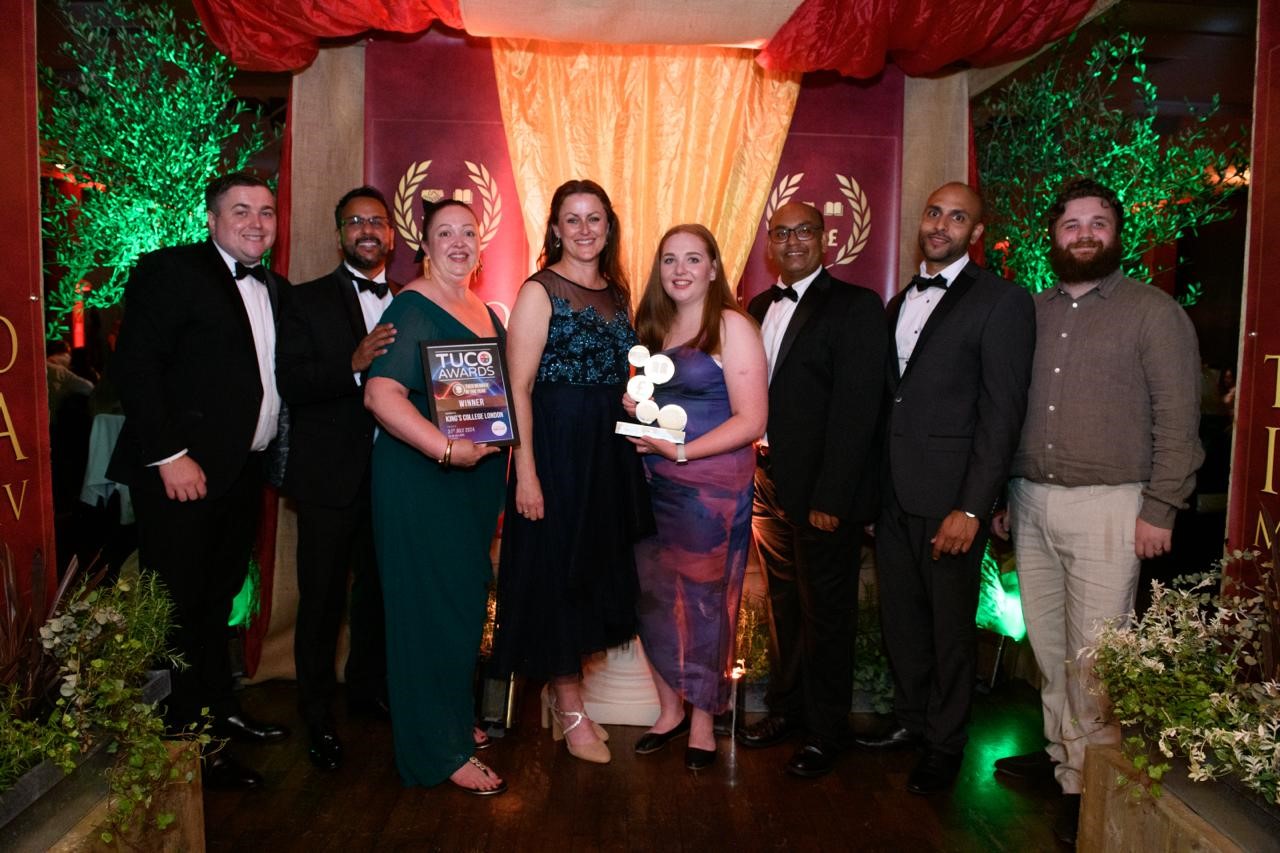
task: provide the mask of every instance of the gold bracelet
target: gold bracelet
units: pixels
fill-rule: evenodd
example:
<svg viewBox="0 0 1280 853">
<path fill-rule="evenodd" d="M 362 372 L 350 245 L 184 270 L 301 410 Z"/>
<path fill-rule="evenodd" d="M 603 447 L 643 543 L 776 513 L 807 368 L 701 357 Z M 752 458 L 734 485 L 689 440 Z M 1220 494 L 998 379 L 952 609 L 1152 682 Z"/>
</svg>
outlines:
<svg viewBox="0 0 1280 853">
<path fill-rule="evenodd" d="M 451 454 L 454 443 L 453 439 L 449 439 L 444 453 L 439 461 L 442 466 L 447 469 L 450 467 L 451 461 Z"/>
</svg>

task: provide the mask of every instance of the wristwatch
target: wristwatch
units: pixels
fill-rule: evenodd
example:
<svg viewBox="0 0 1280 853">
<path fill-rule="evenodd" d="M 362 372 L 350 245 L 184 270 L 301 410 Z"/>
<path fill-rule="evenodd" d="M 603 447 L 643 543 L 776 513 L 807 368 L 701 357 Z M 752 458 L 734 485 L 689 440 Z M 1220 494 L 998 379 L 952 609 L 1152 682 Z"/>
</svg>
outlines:
<svg viewBox="0 0 1280 853">
<path fill-rule="evenodd" d="M 676 446 L 676 465 L 684 465 L 688 463 L 688 460 L 686 456 L 685 447 L 682 443 Z"/>
</svg>

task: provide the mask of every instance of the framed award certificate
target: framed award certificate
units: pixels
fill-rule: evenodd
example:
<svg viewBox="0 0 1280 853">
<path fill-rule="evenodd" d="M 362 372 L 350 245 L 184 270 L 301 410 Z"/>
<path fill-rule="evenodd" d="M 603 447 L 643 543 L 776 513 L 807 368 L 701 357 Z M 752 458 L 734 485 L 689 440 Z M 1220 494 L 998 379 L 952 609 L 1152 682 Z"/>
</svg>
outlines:
<svg viewBox="0 0 1280 853">
<path fill-rule="evenodd" d="M 446 437 L 453 440 L 468 439 L 478 444 L 509 446 L 518 443 L 517 429 L 508 392 L 508 379 L 503 351 L 496 337 L 464 340 L 421 342 L 422 359 L 432 420 Z"/>
</svg>

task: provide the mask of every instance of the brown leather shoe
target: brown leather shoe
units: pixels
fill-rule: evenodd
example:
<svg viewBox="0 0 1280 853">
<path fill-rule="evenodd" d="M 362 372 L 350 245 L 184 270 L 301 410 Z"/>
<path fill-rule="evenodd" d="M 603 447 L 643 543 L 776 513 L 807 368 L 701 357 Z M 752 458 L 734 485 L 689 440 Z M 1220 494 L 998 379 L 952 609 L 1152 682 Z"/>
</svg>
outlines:
<svg viewBox="0 0 1280 853">
<path fill-rule="evenodd" d="M 788 739 L 791 735 L 800 731 L 801 727 L 798 720 L 781 714 L 770 714 L 758 722 L 739 728 L 736 739 L 739 744 L 747 748 L 764 748 L 776 745 Z"/>
</svg>

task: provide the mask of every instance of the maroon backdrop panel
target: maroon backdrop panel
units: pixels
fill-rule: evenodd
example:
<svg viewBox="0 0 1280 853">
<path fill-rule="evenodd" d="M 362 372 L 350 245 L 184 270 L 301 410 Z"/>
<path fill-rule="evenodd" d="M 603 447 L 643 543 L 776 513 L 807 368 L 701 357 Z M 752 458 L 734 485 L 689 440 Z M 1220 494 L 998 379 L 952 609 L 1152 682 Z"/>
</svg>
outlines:
<svg viewBox="0 0 1280 853">
<path fill-rule="evenodd" d="M 1265 527 L 1261 510 L 1265 506 L 1275 521 L 1280 522 L 1280 466 L 1276 466 L 1280 432 L 1280 324 L 1273 323 L 1275 306 L 1280 297 L 1280 281 L 1274 273 L 1280 266 L 1280 243 L 1274 235 L 1280 220 L 1280 136 L 1280 8 L 1274 2 L 1259 3 L 1254 110 L 1254 131 L 1251 164 L 1248 269 L 1243 312 L 1237 419 L 1228 516 L 1228 542 L 1231 549 L 1253 546 L 1268 549 L 1278 533 Z"/>
<path fill-rule="evenodd" d="M 420 274 L 409 243 L 417 241 L 421 228 L 421 197 L 458 197 L 470 203 L 481 221 L 482 263 L 475 291 L 493 306 L 505 323 L 519 285 L 528 273 L 528 250 L 502 122 L 489 41 L 433 30 L 413 40 L 374 39 L 366 51 L 365 150 L 365 178 L 384 192 L 394 208 L 398 241 L 389 270 L 392 278 L 405 283 Z"/>
<path fill-rule="evenodd" d="M 12 549 L 23 596 L 30 589 L 32 558 L 40 552 L 49 568 L 44 577 L 46 592 L 52 592 L 56 579 L 54 569 L 52 489 L 49 466 L 49 436 L 41 290 L 39 178 L 36 117 L 35 3 L 30 0 L 0 0 L 0 12 L 10 24 L 0 29 L 0 54 L 7 58 L 0 65 L 0 115 L 7 117 L 0 131 L 0 146 L 7 156 L 0 158 L 0 257 L 6 258 L 6 273 L 0 286 L 0 539 Z"/>
<path fill-rule="evenodd" d="M 891 67 L 873 81 L 852 81 L 828 72 L 805 75 L 765 213 L 742 278 L 740 291 L 746 301 L 775 282 L 777 274 L 767 267 L 765 230 L 771 210 L 788 200 L 810 203 L 823 211 L 827 228 L 825 262 L 836 277 L 873 289 L 886 300 L 897 290 L 903 95 L 902 73 Z"/>
</svg>

